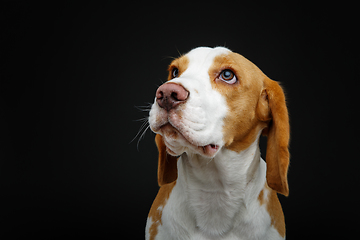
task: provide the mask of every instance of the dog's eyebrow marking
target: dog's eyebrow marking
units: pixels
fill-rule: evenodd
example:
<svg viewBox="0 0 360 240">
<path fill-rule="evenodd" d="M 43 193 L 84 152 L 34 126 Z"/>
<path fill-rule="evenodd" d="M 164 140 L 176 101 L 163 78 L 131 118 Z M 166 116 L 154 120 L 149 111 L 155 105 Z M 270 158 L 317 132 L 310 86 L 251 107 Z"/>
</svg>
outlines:
<svg viewBox="0 0 360 240">
<path fill-rule="evenodd" d="M 172 78 L 172 70 L 175 66 L 179 70 L 178 77 L 180 77 L 183 72 L 187 69 L 189 64 L 189 60 L 187 56 L 185 55 L 182 56 L 172 61 L 168 68 L 168 80 L 171 80 Z"/>
</svg>

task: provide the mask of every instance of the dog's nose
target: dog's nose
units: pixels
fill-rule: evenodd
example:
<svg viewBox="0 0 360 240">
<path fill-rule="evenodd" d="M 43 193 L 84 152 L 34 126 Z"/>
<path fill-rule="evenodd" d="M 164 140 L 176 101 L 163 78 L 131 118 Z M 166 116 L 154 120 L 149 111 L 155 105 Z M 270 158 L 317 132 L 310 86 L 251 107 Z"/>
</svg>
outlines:
<svg viewBox="0 0 360 240">
<path fill-rule="evenodd" d="M 165 83 L 158 88 L 156 94 L 156 100 L 160 107 L 163 108 L 168 111 L 174 108 L 180 104 L 186 101 L 189 95 L 189 92 L 182 86 L 178 84 L 172 83 Z"/>
</svg>

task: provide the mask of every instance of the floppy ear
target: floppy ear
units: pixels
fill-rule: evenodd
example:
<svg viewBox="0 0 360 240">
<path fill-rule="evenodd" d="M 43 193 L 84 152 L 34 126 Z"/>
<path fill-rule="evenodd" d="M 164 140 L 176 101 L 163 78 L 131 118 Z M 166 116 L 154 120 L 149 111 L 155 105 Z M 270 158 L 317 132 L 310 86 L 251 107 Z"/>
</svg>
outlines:
<svg viewBox="0 0 360 240">
<path fill-rule="evenodd" d="M 158 184 L 160 187 L 164 185 L 172 182 L 176 180 L 177 178 L 177 158 L 168 154 L 166 151 L 166 147 L 162 136 L 158 134 L 157 134 L 155 138 L 155 140 L 158 150 L 159 154 L 158 161 Z"/>
<path fill-rule="evenodd" d="M 267 147 L 266 156 L 267 170 L 266 177 L 268 186 L 279 193 L 288 196 L 289 192 L 287 177 L 287 173 L 289 164 L 289 153 L 288 148 L 290 135 L 288 111 L 286 105 L 284 92 L 277 82 L 266 78 L 264 84 L 264 89 L 261 95 L 259 103 L 262 111 L 262 121 L 269 121 L 267 129 L 264 129 L 263 134 L 267 136 Z M 268 102 L 268 107 L 265 102 L 266 101 Z"/>
</svg>

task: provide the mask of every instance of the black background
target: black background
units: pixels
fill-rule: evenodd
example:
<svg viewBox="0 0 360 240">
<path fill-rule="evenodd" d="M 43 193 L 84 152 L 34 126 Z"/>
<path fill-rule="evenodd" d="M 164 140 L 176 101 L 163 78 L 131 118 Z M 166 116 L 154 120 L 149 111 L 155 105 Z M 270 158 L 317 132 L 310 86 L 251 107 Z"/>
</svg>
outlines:
<svg viewBox="0 0 360 240">
<path fill-rule="evenodd" d="M 288 239 L 312 239 L 350 234 L 356 223 L 358 199 L 357 195 L 359 162 L 355 155 L 359 144 L 355 134 L 358 130 L 358 101 L 359 59 L 356 36 L 358 27 L 353 6 L 343 2 L 332 5 L 307 5 L 302 2 L 277 5 L 269 2 L 252 4 L 240 1 L 229 3 L 223 1 L 186 4 L 182 2 L 149 3 L 116 1 L 5 1 L 1 7 L 1 60 L 0 111 L 1 121 L 0 204 L 1 234 L 10 236 L 14 239 L 32 236 L 43 238 L 83 237 L 120 238 L 125 234 L 143 240 L 147 215 L 158 188 L 156 180 L 157 164 L 157 152 L 154 142 L 154 135 L 149 129 L 137 146 L 138 138 L 131 142 L 143 122 L 136 121 L 148 115 L 134 106 L 147 106 L 153 101 L 156 89 L 167 77 L 166 69 L 172 58 L 199 46 L 225 46 L 251 60 L 271 78 L 281 82 L 286 91 L 291 122 L 291 161 L 289 173 L 290 194 L 288 198 L 280 196 L 286 219 Z"/>
</svg>

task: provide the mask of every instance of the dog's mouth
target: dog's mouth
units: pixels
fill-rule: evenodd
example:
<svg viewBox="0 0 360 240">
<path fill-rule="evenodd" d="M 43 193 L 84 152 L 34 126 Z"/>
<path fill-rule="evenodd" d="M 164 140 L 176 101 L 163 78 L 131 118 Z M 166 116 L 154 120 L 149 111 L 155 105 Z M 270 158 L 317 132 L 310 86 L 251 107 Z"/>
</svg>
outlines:
<svg viewBox="0 0 360 240">
<path fill-rule="evenodd" d="M 196 152 L 204 156 L 209 157 L 213 157 L 218 151 L 220 147 L 218 147 L 220 146 L 213 143 L 201 146 L 196 143 L 196 142 L 192 140 L 169 123 L 166 124 L 160 127 L 160 131 L 164 138 L 165 143 L 166 147 L 168 153 L 174 156 L 177 156 L 183 153 L 182 147 L 187 147 Z"/>
</svg>

